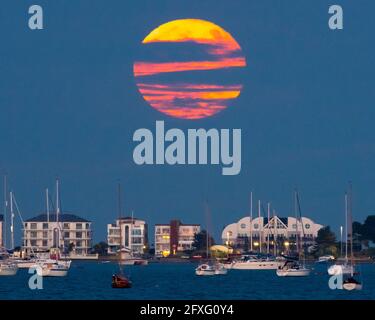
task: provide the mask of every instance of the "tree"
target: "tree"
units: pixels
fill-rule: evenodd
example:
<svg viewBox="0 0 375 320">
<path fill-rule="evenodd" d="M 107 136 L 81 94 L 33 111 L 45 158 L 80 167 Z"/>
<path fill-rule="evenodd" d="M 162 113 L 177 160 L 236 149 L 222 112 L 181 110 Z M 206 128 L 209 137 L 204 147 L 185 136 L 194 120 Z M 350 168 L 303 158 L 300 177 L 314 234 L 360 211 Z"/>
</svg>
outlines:
<svg viewBox="0 0 375 320">
<path fill-rule="evenodd" d="M 70 244 L 69 242 L 68 248 L 67 248 L 69 253 L 73 251 L 75 247 L 75 245 L 72 241 Z"/>
<path fill-rule="evenodd" d="M 316 242 L 318 246 L 318 252 L 317 250 L 318 255 L 322 255 L 326 254 L 337 255 L 336 237 L 335 233 L 331 231 L 329 226 L 328 226 L 321 228 L 318 232 L 317 239 L 316 237 Z"/>
<path fill-rule="evenodd" d="M 207 249 L 207 232 L 206 230 L 202 230 L 202 231 L 196 234 L 195 233 L 195 238 L 193 243 L 193 247 L 198 251 L 206 251 Z M 209 246 L 211 246 L 215 244 L 213 237 L 209 234 L 208 233 L 209 242 Z"/>
<path fill-rule="evenodd" d="M 108 244 L 106 242 L 102 241 L 94 245 L 93 249 L 93 253 L 101 255 L 101 256 L 106 255 L 107 255 Z"/>
<path fill-rule="evenodd" d="M 369 240 L 375 242 L 375 215 L 371 215 L 367 217 L 359 233 L 361 236 L 361 240 Z M 354 228 L 354 223 L 353 226 Z"/>
</svg>

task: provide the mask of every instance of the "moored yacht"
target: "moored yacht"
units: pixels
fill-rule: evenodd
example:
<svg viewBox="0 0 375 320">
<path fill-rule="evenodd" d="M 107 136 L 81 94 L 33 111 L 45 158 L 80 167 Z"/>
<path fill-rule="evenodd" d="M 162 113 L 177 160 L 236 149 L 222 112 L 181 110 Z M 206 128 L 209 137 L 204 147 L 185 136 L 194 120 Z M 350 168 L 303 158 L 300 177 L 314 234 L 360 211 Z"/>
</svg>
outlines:
<svg viewBox="0 0 375 320">
<path fill-rule="evenodd" d="M 231 269 L 246 270 L 274 270 L 278 268 L 280 264 L 275 258 L 269 257 L 264 258 L 258 257 L 254 255 L 244 255 L 241 259 L 232 263 Z"/>
</svg>

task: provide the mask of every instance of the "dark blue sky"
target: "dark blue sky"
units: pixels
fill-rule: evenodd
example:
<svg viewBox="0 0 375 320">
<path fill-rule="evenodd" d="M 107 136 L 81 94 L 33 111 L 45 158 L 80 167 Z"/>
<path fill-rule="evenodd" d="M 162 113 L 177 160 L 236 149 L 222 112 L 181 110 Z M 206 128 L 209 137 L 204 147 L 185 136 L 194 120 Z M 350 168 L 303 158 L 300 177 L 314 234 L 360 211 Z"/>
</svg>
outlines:
<svg viewBox="0 0 375 320">
<path fill-rule="evenodd" d="M 44 210 L 44 187 L 52 188 L 57 174 L 61 179 L 63 209 L 93 220 L 95 242 L 106 238 L 106 225 L 117 217 L 116 186 L 118 178 L 123 182 L 125 212 L 135 209 L 135 215 L 149 222 L 151 239 L 154 231 L 153 224 L 167 222 L 172 218 L 178 218 L 187 223 L 205 223 L 203 201 L 207 198 L 212 212 L 211 219 L 217 241 L 223 226 L 248 214 L 249 190 L 254 190 L 256 198 L 271 202 L 280 215 L 286 216 L 291 212 L 293 187 L 300 189 L 303 214 L 323 224 L 330 224 L 336 231 L 343 222 L 343 196 L 348 180 L 352 180 L 354 188 L 354 219 L 361 220 L 375 212 L 374 187 L 375 183 L 374 64 L 375 48 L 373 38 L 375 6 L 373 1 L 333 1 L 344 8 L 344 31 L 331 31 L 328 27 L 328 8 L 332 1 L 175 1 L 4 1 L 0 13 L 0 172 L 7 172 L 25 219 Z M 137 90 L 132 72 L 133 63 L 138 57 L 142 39 L 159 24 L 179 18 L 198 18 L 212 21 L 230 32 L 242 47 L 248 66 L 239 80 L 244 86 L 241 96 L 226 110 L 211 118 L 193 121 L 169 118 L 149 107 Z M 133 132 L 139 128 L 154 128 L 156 120 L 165 120 L 167 128 L 241 128 L 243 136 L 242 147 L 242 170 L 239 176 L 222 176 L 218 166 L 137 166 L 133 163 L 132 152 L 135 145 L 132 141 Z M 45 30 L 40 31 L 28 30 L 28 7 L 32 4 L 43 5 Z"/>
</svg>

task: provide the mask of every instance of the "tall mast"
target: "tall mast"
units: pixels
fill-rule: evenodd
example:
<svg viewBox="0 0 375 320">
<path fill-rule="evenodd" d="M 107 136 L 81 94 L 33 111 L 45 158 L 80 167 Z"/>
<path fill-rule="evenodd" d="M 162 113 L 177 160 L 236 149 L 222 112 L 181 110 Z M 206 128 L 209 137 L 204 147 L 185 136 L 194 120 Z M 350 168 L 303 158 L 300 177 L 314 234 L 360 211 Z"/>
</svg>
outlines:
<svg viewBox="0 0 375 320">
<path fill-rule="evenodd" d="M 118 214 L 120 233 L 119 249 L 121 249 L 122 245 L 122 219 L 121 221 L 122 215 L 121 198 L 121 184 L 122 183 L 118 182 Z M 120 256 L 121 258 L 121 254 L 120 252 Z"/>
<path fill-rule="evenodd" d="M 3 241 L 3 245 L 6 249 L 7 245 L 7 212 L 8 208 L 7 193 L 7 175 L 4 175 L 4 226 L 3 230 L 4 230 Z"/>
<path fill-rule="evenodd" d="M 250 230 L 250 250 L 252 253 L 253 249 L 253 242 L 252 225 L 253 208 L 253 192 L 251 192 L 250 195 L 250 222 L 249 226 Z"/>
<path fill-rule="evenodd" d="M 348 204 L 349 222 L 350 241 L 351 251 L 351 261 L 352 269 L 351 267 L 352 275 L 353 277 L 353 264 L 354 260 L 353 247 L 353 237 L 352 218 L 352 185 L 350 181 L 349 183 L 349 200 Z"/>
<path fill-rule="evenodd" d="M 270 228 L 270 204 L 268 201 L 267 208 L 267 215 L 268 221 L 267 225 L 268 223 L 267 234 L 267 254 L 269 254 L 270 245 L 269 241 L 270 235 L 269 236 Z"/>
<path fill-rule="evenodd" d="M 57 248 L 60 248 L 60 236 L 59 219 L 60 210 L 59 197 L 59 180 L 57 177 L 56 182 L 56 221 L 58 237 L 57 238 Z"/>
<path fill-rule="evenodd" d="M 273 210 L 273 214 L 274 226 L 274 256 L 278 255 L 277 254 L 277 221 L 276 214 L 275 210 Z"/>
<path fill-rule="evenodd" d="M 47 187 L 46 192 L 46 205 L 47 217 L 47 221 L 49 225 L 50 217 L 49 202 L 49 191 Z"/>
<path fill-rule="evenodd" d="M 11 249 L 14 249 L 15 245 L 14 244 L 14 219 L 13 202 L 13 194 L 14 193 L 10 192 L 10 202 L 11 220 L 11 224 L 10 228 L 11 234 Z"/>
<path fill-rule="evenodd" d="M 348 262 L 348 195 L 349 194 L 345 193 L 345 244 L 345 261 Z"/>
<path fill-rule="evenodd" d="M 258 200 L 258 210 L 259 226 L 259 251 L 261 254 L 262 250 L 262 235 L 263 227 L 262 225 L 262 230 L 260 229 L 261 219 L 261 202 L 262 201 Z"/>
<path fill-rule="evenodd" d="M 296 225 L 296 247 L 298 254 L 300 254 L 300 250 L 299 245 L 300 247 L 299 240 L 299 233 L 298 222 L 297 207 L 297 190 L 295 190 L 294 195 L 294 206 Z"/>
</svg>

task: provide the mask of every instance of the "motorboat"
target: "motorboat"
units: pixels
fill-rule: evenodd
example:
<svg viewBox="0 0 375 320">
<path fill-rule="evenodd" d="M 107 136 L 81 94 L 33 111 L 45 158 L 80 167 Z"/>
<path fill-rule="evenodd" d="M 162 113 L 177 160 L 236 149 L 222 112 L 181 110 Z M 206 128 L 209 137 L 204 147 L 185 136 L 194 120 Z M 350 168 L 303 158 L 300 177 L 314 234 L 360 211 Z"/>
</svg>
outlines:
<svg viewBox="0 0 375 320">
<path fill-rule="evenodd" d="M 45 262 L 39 263 L 33 266 L 34 267 L 36 268 L 38 275 L 45 277 L 63 277 L 67 276 L 69 268 L 67 265 L 59 264 L 61 263 L 55 261 L 55 262 L 51 263 L 49 262 Z"/>
<path fill-rule="evenodd" d="M 17 274 L 18 268 L 17 264 L 13 263 L 9 261 L 3 261 L 1 262 L 0 263 L 0 276 L 12 276 Z"/>
<path fill-rule="evenodd" d="M 220 263 L 217 263 L 215 266 L 215 275 L 226 275 L 228 271 L 229 270 L 225 268 L 224 264 Z"/>
<path fill-rule="evenodd" d="M 312 271 L 304 266 L 303 266 L 297 261 L 292 261 L 290 260 L 285 262 L 283 266 L 279 266 L 279 267 L 276 271 L 277 276 L 282 277 L 298 277 L 309 276 L 311 272 Z"/>
<path fill-rule="evenodd" d="M 336 259 L 335 258 L 335 257 L 331 255 L 326 255 L 319 257 L 317 262 L 319 263 L 323 263 L 328 262 Z"/>
<path fill-rule="evenodd" d="M 204 264 L 200 264 L 195 270 L 196 275 L 201 276 L 211 276 L 216 275 L 216 271 L 215 266 L 207 263 L 202 263 Z"/>
<path fill-rule="evenodd" d="M 253 255 L 244 255 L 241 259 L 232 263 L 231 268 L 231 269 L 246 270 L 275 270 L 280 266 L 280 262 L 275 259 L 276 258 L 268 257 L 263 258 Z"/>
</svg>

